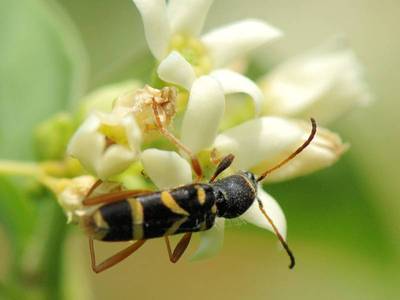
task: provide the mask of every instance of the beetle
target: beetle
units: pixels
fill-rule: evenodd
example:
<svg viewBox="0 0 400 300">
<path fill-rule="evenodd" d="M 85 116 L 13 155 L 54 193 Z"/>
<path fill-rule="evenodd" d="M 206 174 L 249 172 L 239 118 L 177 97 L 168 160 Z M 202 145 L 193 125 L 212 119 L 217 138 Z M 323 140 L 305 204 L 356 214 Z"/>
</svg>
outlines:
<svg viewBox="0 0 400 300">
<path fill-rule="evenodd" d="M 291 160 L 306 148 L 316 135 L 317 127 L 315 120 L 311 118 L 312 129 L 306 141 L 284 160 L 258 176 L 248 171 L 241 171 L 216 181 L 218 176 L 232 164 L 234 157 L 231 153 L 221 160 L 208 183 L 197 182 L 167 190 L 158 191 L 138 190 L 128 190 L 110 193 L 94 197 L 90 197 L 91 192 L 98 186 L 100 181 L 94 185 L 82 203 L 86 206 L 94 206 L 92 212 L 83 217 L 82 224 L 88 235 L 92 270 L 97 273 L 104 271 L 118 263 L 139 249 L 148 239 L 164 237 L 171 263 L 177 262 L 188 246 L 193 232 L 209 230 L 214 224 L 216 217 L 221 217 L 229 219 L 241 216 L 256 200 L 260 210 L 270 224 L 290 259 L 289 269 L 295 266 L 295 258 L 288 245 L 265 210 L 262 203 L 257 197 L 257 185 L 272 172 L 278 169 Z M 94 245 L 93 239 L 107 242 L 122 241 L 137 241 L 131 245 L 107 259 L 100 264 L 96 264 Z M 173 251 L 168 237 L 180 233 L 184 234 Z M 193 170 L 201 165 L 192 160 Z M 196 174 L 201 174 L 201 170 L 197 169 Z"/>
</svg>

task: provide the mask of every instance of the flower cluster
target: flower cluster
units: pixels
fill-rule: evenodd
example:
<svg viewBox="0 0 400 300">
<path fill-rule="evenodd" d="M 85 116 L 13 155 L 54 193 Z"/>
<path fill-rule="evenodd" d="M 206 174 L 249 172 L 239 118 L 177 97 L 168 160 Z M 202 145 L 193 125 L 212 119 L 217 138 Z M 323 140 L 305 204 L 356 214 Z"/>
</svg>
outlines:
<svg viewBox="0 0 400 300">
<path fill-rule="evenodd" d="M 162 0 L 133 0 L 142 17 L 148 46 L 156 59 L 157 88 L 145 84 L 141 87 L 123 91 L 114 88 L 112 93 L 107 93 L 108 101 L 114 100 L 110 109 L 92 109 L 71 139 L 68 146 L 68 154 L 78 159 L 87 172 L 106 183 L 121 180 L 121 173 L 139 164 L 144 172 L 160 190 L 190 183 L 193 179 L 190 154 L 201 156 L 201 163 L 207 166 L 231 153 L 236 157 L 229 171 L 250 170 L 259 174 L 283 159 L 307 139 L 310 129 L 307 119 L 313 116 L 322 125 L 335 119 L 355 105 L 368 103 L 370 97 L 362 79 L 362 70 L 354 54 L 346 47 L 334 47 L 295 58 L 279 66 L 256 83 L 249 78 L 231 68 L 237 59 L 243 59 L 252 50 L 282 36 L 282 32 L 261 20 L 243 20 L 200 35 L 208 11 L 213 1 L 209 0 L 168 1 Z M 346 149 L 339 136 L 320 126 L 316 138 L 297 158 L 267 177 L 272 181 L 279 181 L 307 174 L 332 165 Z M 84 177 L 76 181 L 63 192 L 59 198 L 62 205 L 71 219 L 78 218 L 85 213 L 81 202 L 94 178 Z M 194 257 L 200 258 L 214 254 L 222 244 L 224 221 L 221 217 L 212 229 L 200 233 L 201 243 Z M 286 219 L 278 203 L 259 186 L 258 196 L 282 235 L 286 238 Z M 228 94 L 235 94 L 244 99 L 239 103 L 246 111 L 249 103 L 246 99 L 252 99 L 252 117 L 242 121 L 240 108 L 230 115 Z M 254 225 L 273 231 L 255 203 L 241 218 Z M 228 118 L 232 121 L 228 129 L 222 130 L 223 121 Z M 173 145 L 183 145 L 176 151 L 169 151 Z M 133 176 L 142 176 L 138 170 Z M 165 141 L 176 141 L 169 144 Z"/>
</svg>

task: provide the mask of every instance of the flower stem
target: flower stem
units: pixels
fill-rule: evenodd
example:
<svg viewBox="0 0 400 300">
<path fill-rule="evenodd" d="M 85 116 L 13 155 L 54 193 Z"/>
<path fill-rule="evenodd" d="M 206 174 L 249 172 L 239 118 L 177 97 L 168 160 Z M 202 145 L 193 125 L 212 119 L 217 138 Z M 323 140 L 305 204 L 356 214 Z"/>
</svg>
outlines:
<svg viewBox="0 0 400 300">
<path fill-rule="evenodd" d="M 42 172 L 38 164 L 29 162 L 22 162 L 6 160 L 0 160 L 0 174 L 11 175 L 24 176 L 35 177 L 39 176 Z"/>
<path fill-rule="evenodd" d="M 50 190 L 57 195 L 65 186 L 69 181 L 68 179 L 61 179 L 46 175 L 46 174 L 41 167 L 41 165 L 36 163 L 30 162 L 22 162 L 6 160 L 0 160 L 0 174 L 8 175 L 21 176 L 32 177 L 45 186 Z"/>
</svg>

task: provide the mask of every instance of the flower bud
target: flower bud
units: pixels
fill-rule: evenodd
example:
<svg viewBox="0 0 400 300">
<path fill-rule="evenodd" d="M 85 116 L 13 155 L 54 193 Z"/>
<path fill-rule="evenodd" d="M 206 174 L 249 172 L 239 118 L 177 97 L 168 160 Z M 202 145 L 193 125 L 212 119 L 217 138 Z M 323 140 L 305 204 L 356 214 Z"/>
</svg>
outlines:
<svg viewBox="0 0 400 300">
<path fill-rule="evenodd" d="M 58 113 L 49 119 L 39 124 L 37 128 L 35 128 L 35 144 L 36 152 L 41 160 L 54 160 L 63 159 L 65 152 L 68 142 L 71 137 L 73 133 L 75 128 L 75 124 L 73 119 L 71 115 L 67 113 Z"/>
<path fill-rule="evenodd" d="M 77 223 L 80 215 L 84 214 L 84 209 L 82 203 L 83 200 L 93 184 L 95 183 L 95 179 L 91 176 L 82 176 L 72 179 L 69 183 L 59 195 L 57 195 L 58 202 L 63 209 L 67 217 L 67 223 Z"/>
<path fill-rule="evenodd" d="M 67 217 L 68 223 L 78 223 L 81 217 L 94 208 L 92 207 L 85 207 L 82 202 L 95 182 L 95 178 L 91 176 L 82 176 L 71 179 L 64 189 L 57 196 L 58 202 L 63 209 Z M 120 190 L 121 186 L 117 183 L 109 182 L 103 182 L 94 190 L 91 196 L 96 196 Z"/>
</svg>

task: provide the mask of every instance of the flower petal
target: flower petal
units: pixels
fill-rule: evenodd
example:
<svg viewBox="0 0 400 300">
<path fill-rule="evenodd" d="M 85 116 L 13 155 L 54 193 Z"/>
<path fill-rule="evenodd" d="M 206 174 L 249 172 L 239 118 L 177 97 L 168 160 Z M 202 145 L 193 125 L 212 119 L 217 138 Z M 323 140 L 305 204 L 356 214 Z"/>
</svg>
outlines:
<svg viewBox="0 0 400 300">
<path fill-rule="evenodd" d="M 133 0 L 139 11 L 141 15 L 144 26 L 146 38 L 148 44 L 151 52 L 158 60 L 162 59 L 166 53 L 170 39 L 170 32 L 169 23 L 167 15 L 167 10 L 165 0 Z"/>
<path fill-rule="evenodd" d="M 176 84 L 183 87 L 189 91 L 193 83 L 196 78 L 195 72 L 191 64 L 180 54 L 176 51 L 172 51 L 164 60 L 162 60 L 157 70 L 158 76 L 163 80 L 170 83 Z"/>
<path fill-rule="evenodd" d="M 191 167 L 189 163 L 175 152 L 171 151 L 164 151 L 156 149 L 148 149 L 142 152 L 141 159 L 146 173 L 158 188 L 165 189 L 187 184 L 192 182 L 192 178 Z"/>
<path fill-rule="evenodd" d="M 259 185 L 258 190 L 258 197 L 261 201 L 265 210 L 268 215 L 272 220 L 277 228 L 280 234 L 286 239 L 287 228 L 286 223 L 286 219 L 284 214 L 282 210 L 277 201 L 263 190 L 261 185 Z M 240 218 L 254 225 L 268 230 L 274 232 L 273 228 L 265 217 L 261 212 L 257 201 L 255 201 L 251 206 Z"/>
<path fill-rule="evenodd" d="M 125 132 L 127 139 L 128 144 L 130 149 L 135 152 L 138 153 L 140 152 L 140 148 L 142 140 L 142 133 L 139 126 L 136 121 L 131 115 L 124 117 L 123 121 L 124 129 L 125 127 Z"/>
<path fill-rule="evenodd" d="M 264 44 L 281 36 L 282 34 L 279 30 L 269 25 L 264 21 L 252 19 L 248 19 L 228 25 L 210 32 L 203 36 L 202 40 L 206 46 L 208 48 L 213 59 L 214 67 L 220 67 L 227 64 L 236 58 Z"/>
<path fill-rule="evenodd" d="M 188 105 L 183 119 L 181 135 L 182 142 L 189 147 L 192 151 L 196 153 L 202 149 L 211 146 L 216 136 L 219 125 L 224 113 L 225 105 L 225 98 L 220 84 L 213 78 L 209 76 L 204 76 L 197 79 L 193 84 L 190 94 Z"/>
<path fill-rule="evenodd" d="M 170 22 L 171 31 L 174 35 L 176 33 L 191 36 L 198 36 L 202 29 L 206 17 L 213 0 L 185 0 L 185 3 L 183 5 L 182 0 L 170 0 L 168 4 L 168 14 Z"/>
<path fill-rule="evenodd" d="M 259 174 L 286 158 L 308 138 L 312 127 L 306 122 L 274 117 L 264 117 L 249 121 L 228 130 L 219 135 L 216 139 L 214 145 L 217 151 L 218 155 L 222 156 L 231 153 L 235 155 L 233 166 L 239 169 L 251 170 L 257 174 Z M 310 145 L 294 159 L 279 169 L 268 176 L 268 180 L 282 180 L 298 176 L 304 175 L 331 165 L 337 160 L 346 147 L 342 143 L 338 136 L 322 128 L 318 128 L 316 136 Z"/>
<path fill-rule="evenodd" d="M 100 179 L 105 180 L 110 177 L 118 174 L 122 172 L 129 167 L 130 164 L 133 163 L 137 156 L 135 152 L 130 150 L 126 147 L 116 144 L 109 146 L 103 155 L 98 163 L 96 170 L 96 174 Z"/>
<path fill-rule="evenodd" d="M 260 85 L 269 100 L 265 107 L 265 113 L 277 115 L 294 116 L 302 118 L 310 116 L 317 118 L 319 122 L 326 123 L 335 119 L 356 105 L 369 103 L 372 98 L 367 88 L 363 78 L 363 70 L 358 60 L 353 52 L 348 48 L 339 48 L 336 44 L 335 48 L 329 47 L 328 50 L 320 51 L 294 58 L 279 66 L 261 80 Z"/>
<path fill-rule="evenodd" d="M 264 95 L 258 87 L 253 81 L 246 77 L 236 72 L 226 69 L 219 69 L 209 74 L 220 82 L 225 94 L 236 93 L 244 93 L 248 94 L 252 98 L 254 102 L 255 110 L 256 114 L 259 114 L 264 99 Z"/>
<path fill-rule="evenodd" d="M 200 243 L 195 253 L 191 256 L 190 260 L 194 261 L 209 258 L 216 255 L 221 249 L 223 245 L 224 236 L 225 218 L 216 218 L 214 226 L 210 229 L 206 231 L 199 232 L 200 238 Z"/>
<path fill-rule="evenodd" d="M 100 119 L 96 115 L 92 114 L 85 121 L 78 129 L 74 134 L 71 139 L 68 145 L 67 150 L 67 154 L 76 158 L 77 158 L 86 170 L 91 173 L 97 175 L 97 171 L 96 167 L 101 159 L 105 146 L 105 141 L 103 136 L 97 131 L 100 125 Z"/>
<path fill-rule="evenodd" d="M 324 128 L 319 127 L 317 134 L 312 143 L 293 160 L 279 169 L 269 175 L 267 180 L 273 182 L 291 179 L 292 178 L 309 174 L 328 167 L 334 164 L 348 148 L 348 145 L 343 143 L 340 136 Z M 309 125 L 304 122 L 298 122 L 300 128 L 303 128 L 303 143 L 309 133 Z M 253 169 L 260 174 L 268 164 L 264 165 L 260 164 L 257 168 Z M 287 156 L 291 153 L 287 152 Z"/>
</svg>

